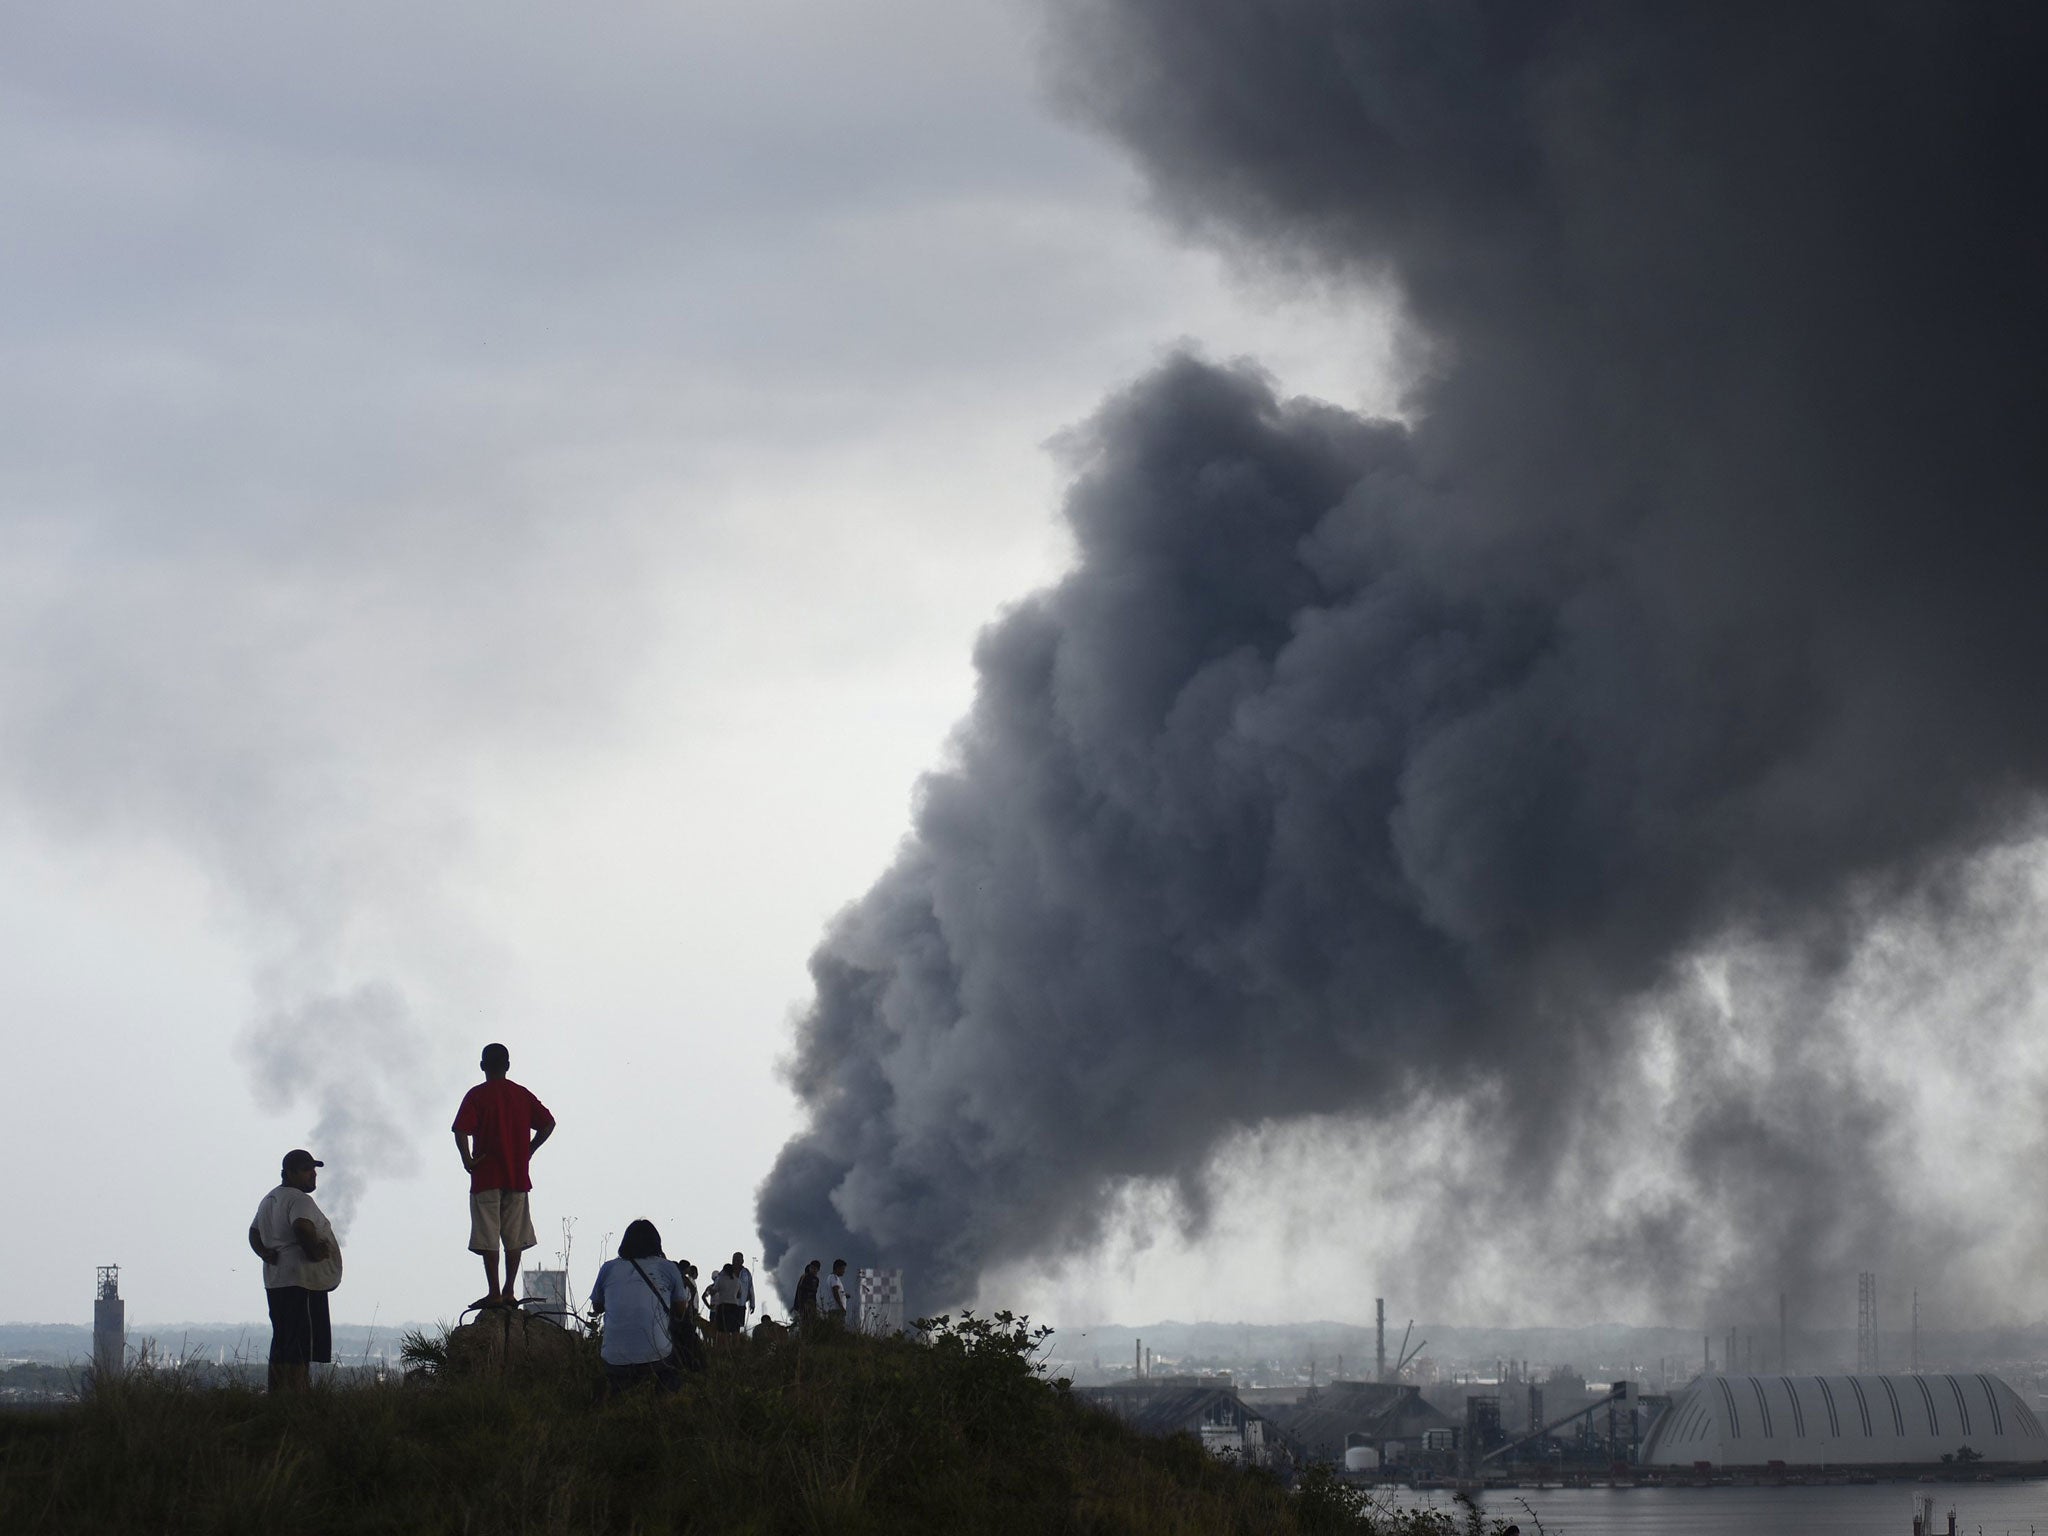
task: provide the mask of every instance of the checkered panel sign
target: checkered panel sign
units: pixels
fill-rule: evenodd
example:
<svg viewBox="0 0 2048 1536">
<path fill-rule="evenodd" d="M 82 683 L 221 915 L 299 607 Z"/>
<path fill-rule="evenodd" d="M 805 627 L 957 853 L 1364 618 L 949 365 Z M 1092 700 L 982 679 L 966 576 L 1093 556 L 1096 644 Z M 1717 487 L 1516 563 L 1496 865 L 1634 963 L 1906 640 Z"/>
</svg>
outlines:
<svg viewBox="0 0 2048 1536">
<path fill-rule="evenodd" d="M 858 1325 L 863 1332 L 884 1335 L 902 1332 L 904 1325 L 904 1300 L 902 1271 L 898 1269 L 877 1269 L 863 1268 L 858 1271 Z"/>
</svg>

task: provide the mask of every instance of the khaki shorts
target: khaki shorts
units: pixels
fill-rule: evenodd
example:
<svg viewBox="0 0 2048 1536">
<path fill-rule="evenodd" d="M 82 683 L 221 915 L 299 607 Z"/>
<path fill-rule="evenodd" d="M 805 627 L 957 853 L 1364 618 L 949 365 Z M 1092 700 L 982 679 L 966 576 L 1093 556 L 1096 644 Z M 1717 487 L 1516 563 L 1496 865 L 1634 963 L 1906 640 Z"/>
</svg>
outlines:
<svg viewBox="0 0 2048 1536">
<path fill-rule="evenodd" d="M 501 1246 L 508 1250 L 527 1251 L 538 1245 L 529 1210 L 528 1191 L 486 1190 L 470 1192 L 471 1231 L 469 1247 L 472 1252 L 485 1255 L 495 1254 Z"/>
</svg>

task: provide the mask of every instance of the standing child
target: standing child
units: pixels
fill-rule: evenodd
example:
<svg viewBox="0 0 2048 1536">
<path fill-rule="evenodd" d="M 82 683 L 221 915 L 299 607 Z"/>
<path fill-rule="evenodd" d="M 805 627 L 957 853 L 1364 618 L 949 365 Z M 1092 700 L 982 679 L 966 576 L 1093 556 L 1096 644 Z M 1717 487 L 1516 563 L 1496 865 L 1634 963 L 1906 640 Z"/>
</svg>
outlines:
<svg viewBox="0 0 2048 1536">
<path fill-rule="evenodd" d="M 549 1138 L 557 1122 L 532 1092 L 508 1078 L 509 1052 L 503 1044 L 491 1043 L 484 1048 L 479 1062 L 486 1080 L 468 1091 L 451 1126 L 462 1163 L 471 1176 L 470 1210 L 471 1220 L 470 1249 L 482 1257 L 488 1288 L 476 1307 L 513 1306 L 521 1255 L 537 1243 L 529 1208 L 531 1155 Z M 499 1278 L 499 1251 L 502 1245 L 505 1267 L 503 1284 Z"/>
</svg>

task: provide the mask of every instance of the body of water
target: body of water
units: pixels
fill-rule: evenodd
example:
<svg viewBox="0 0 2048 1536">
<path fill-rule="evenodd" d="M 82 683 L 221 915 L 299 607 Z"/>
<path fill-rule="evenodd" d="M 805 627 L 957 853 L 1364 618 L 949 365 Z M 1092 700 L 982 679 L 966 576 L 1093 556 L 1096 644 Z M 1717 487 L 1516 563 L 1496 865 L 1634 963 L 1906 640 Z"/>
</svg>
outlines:
<svg viewBox="0 0 2048 1536">
<path fill-rule="evenodd" d="M 1894 1483 L 1840 1487 L 1739 1488 L 1521 1489 L 1488 1494 L 1479 1504 L 1486 1516 L 1517 1520 L 1529 1536 L 1623 1536 L 1875 1536 L 1911 1536 L 1916 1498 L 1933 1496 L 1937 1531 L 1944 1531 L 1947 1511 L 1956 1510 L 1958 1533 L 1977 1536 L 2048 1536 L 2048 1480 L 1987 1484 L 1940 1484 Z"/>
</svg>

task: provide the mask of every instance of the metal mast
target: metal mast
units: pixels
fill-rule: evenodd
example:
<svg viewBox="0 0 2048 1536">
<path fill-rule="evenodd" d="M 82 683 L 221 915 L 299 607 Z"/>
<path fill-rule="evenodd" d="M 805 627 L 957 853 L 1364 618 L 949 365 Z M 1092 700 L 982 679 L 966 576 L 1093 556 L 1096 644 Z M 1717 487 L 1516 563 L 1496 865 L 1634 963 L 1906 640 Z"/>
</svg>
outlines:
<svg viewBox="0 0 2048 1536">
<path fill-rule="evenodd" d="M 1877 1313 L 1877 1276 L 1871 1272 L 1862 1272 L 1859 1277 L 1858 1357 L 1857 1366 L 1858 1374 L 1876 1374 L 1880 1371 Z"/>
</svg>

